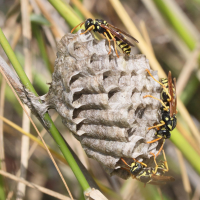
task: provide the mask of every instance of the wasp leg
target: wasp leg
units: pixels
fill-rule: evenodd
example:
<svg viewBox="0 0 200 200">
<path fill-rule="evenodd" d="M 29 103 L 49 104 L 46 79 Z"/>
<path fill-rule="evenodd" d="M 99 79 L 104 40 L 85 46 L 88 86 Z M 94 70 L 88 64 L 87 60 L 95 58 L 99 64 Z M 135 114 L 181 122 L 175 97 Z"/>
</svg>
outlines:
<svg viewBox="0 0 200 200">
<path fill-rule="evenodd" d="M 108 54 L 112 53 L 111 52 L 111 49 L 110 40 L 107 34 L 106 33 L 105 31 L 104 34 L 105 35 L 107 40 L 108 40 L 109 44 L 109 50 Z"/>
<path fill-rule="evenodd" d="M 165 123 L 164 121 L 160 121 L 161 123 L 154 126 L 148 128 L 148 130 L 155 128 L 158 129 L 158 127 L 160 127 L 166 124 Z"/>
<path fill-rule="evenodd" d="M 166 168 L 167 169 L 163 169 L 163 171 L 168 172 L 169 170 L 166 158 L 164 150 L 162 150 L 164 159 L 164 164 Z"/>
<path fill-rule="evenodd" d="M 130 174 L 130 170 L 128 168 L 122 167 L 120 168 L 123 169 L 129 172 Z"/>
<path fill-rule="evenodd" d="M 152 143 L 153 143 L 163 138 L 161 137 L 156 139 L 155 139 L 151 141 L 145 142 L 149 144 Z"/>
<path fill-rule="evenodd" d="M 148 72 L 148 73 L 154 80 L 155 81 L 161 85 L 165 91 L 169 98 L 168 102 L 169 101 L 171 101 L 171 96 L 168 91 L 166 87 L 160 82 L 155 79 L 152 75 L 148 69 L 145 70 Z"/>
<path fill-rule="evenodd" d="M 109 30 L 106 30 L 110 35 L 114 42 L 114 48 L 117 56 L 119 59 L 119 57 L 116 46 L 116 40 L 112 34 Z"/>
<path fill-rule="evenodd" d="M 165 142 L 165 139 L 163 139 L 163 142 L 157 154 L 156 154 L 156 158 L 160 154 L 161 150 L 162 150 Z M 167 166 L 168 169 L 168 166 Z M 165 162 L 165 163 L 167 163 Z M 166 165 L 166 164 L 165 164 Z"/>
<path fill-rule="evenodd" d="M 155 97 L 151 95 L 147 95 L 143 96 L 143 98 L 150 97 L 155 99 L 159 101 L 160 101 L 160 102 L 163 106 L 165 109 L 164 110 L 168 111 L 169 109 L 170 108 L 166 106 L 162 100 Z"/>
<path fill-rule="evenodd" d="M 76 26 L 71 30 L 71 33 L 73 33 L 73 32 L 80 24 L 80 28 L 85 22 L 86 21 L 82 22 Z"/>
<path fill-rule="evenodd" d="M 120 158 L 124 163 L 126 165 L 130 168 L 131 166 L 127 164 L 127 162 L 122 158 Z"/>
<path fill-rule="evenodd" d="M 145 163 L 137 161 L 134 157 L 133 159 L 134 161 L 139 163 L 146 167 L 148 166 L 145 164 Z"/>
<path fill-rule="evenodd" d="M 87 32 L 92 30 L 96 27 L 94 25 L 90 26 L 87 30 L 84 30 L 86 31 L 80 34 L 81 35 L 87 33 Z"/>
<path fill-rule="evenodd" d="M 163 148 L 165 140 L 165 138 L 164 140 L 161 136 L 160 138 L 158 138 L 154 140 L 146 142 L 146 143 L 151 144 L 149 143 L 153 143 L 159 140 L 163 139 L 163 142 L 157 154 L 156 153 L 156 158 L 158 156 Z"/>
<path fill-rule="evenodd" d="M 130 173 L 131 173 L 131 176 L 134 180 L 135 178 L 135 176 L 129 171 L 131 170 L 123 167 L 120 168 L 124 169 Z M 130 168 L 131 166 L 127 164 L 125 160 L 123 158 L 119 158 Z"/>
<path fill-rule="evenodd" d="M 156 157 L 154 153 L 150 152 L 151 156 L 152 154 L 154 158 L 155 167 L 155 170 L 152 170 L 153 174 L 156 174 L 158 167 L 156 160 Z"/>
</svg>

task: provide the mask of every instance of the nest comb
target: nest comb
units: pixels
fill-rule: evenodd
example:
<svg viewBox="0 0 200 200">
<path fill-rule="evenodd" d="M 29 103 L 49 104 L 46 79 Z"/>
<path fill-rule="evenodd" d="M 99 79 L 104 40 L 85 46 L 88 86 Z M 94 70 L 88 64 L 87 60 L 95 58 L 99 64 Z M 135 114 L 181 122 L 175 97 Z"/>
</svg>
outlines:
<svg viewBox="0 0 200 200">
<path fill-rule="evenodd" d="M 48 93 L 44 98 L 49 108 L 55 108 L 62 118 L 62 121 L 80 142 L 87 155 L 102 164 L 107 172 L 111 175 L 115 174 L 123 178 L 131 176 L 127 171 L 120 167 L 124 165 L 120 158 L 122 157 L 129 163 L 133 162 L 132 157 L 151 165 L 152 165 L 153 159 L 149 153 L 152 152 L 156 154 L 161 144 L 157 142 L 150 144 L 144 143 L 154 139 L 155 129 L 148 130 L 154 123 L 158 123 L 160 118 L 160 102 L 150 98 L 143 98 L 143 96 L 148 94 L 160 98 L 160 85 L 153 80 L 144 69 L 149 69 L 155 78 L 158 79 L 157 73 L 151 70 L 148 61 L 144 55 L 130 55 L 129 57 L 122 55 L 117 59 L 113 47 L 110 55 L 108 55 L 109 47 L 105 39 L 99 41 L 95 39 L 91 33 L 80 35 L 81 30 L 74 34 L 68 34 L 63 37 L 58 44 L 58 51 L 51 86 Z"/>
</svg>

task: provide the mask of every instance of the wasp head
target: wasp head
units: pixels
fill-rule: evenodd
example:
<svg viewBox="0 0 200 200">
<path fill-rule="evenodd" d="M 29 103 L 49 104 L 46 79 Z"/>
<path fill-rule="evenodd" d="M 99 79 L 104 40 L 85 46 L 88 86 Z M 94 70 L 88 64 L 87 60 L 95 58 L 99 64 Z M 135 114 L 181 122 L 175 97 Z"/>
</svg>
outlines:
<svg viewBox="0 0 200 200">
<path fill-rule="evenodd" d="M 143 167 L 140 163 L 136 162 L 133 162 L 131 165 L 130 170 L 131 174 L 136 175 L 143 169 Z"/>
<path fill-rule="evenodd" d="M 94 25 L 93 20 L 90 18 L 88 18 L 85 22 L 85 29 L 87 30 L 90 26 Z"/>
</svg>

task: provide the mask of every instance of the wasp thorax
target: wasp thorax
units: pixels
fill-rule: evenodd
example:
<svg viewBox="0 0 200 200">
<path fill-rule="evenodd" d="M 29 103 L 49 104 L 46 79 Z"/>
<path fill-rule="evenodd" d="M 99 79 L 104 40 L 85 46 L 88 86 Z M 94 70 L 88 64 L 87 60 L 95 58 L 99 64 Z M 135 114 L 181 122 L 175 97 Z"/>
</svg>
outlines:
<svg viewBox="0 0 200 200">
<path fill-rule="evenodd" d="M 123 164 L 119 158 L 124 158 L 129 165 L 133 162 L 133 158 L 145 163 L 149 166 L 153 165 L 153 159 L 149 152 L 157 153 L 160 145 L 160 141 L 147 145 L 146 141 L 154 140 L 156 131 L 155 129 L 148 130 L 147 128 L 160 121 L 160 102 L 150 98 L 143 98 L 143 96 L 150 94 L 160 99 L 160 85 L 155 82 L 144 69 L 150 69 L 148 61 L 144 55 L 137 55 L 126 58 L 122 54 L 118 59 L 111 45 L 112 51 L 108 56 L 108 44 L 103 40 L 97 41 L 89 32 L 80 36 L 81 30 L 74 34 L 68 34 L 63 37 L 58 44 L 58 52 L 50 89 L 46 97 L 46 101 L 49 107 L 55 108 L 62 118 L 63 123 L 80 142 L 87 155 L 102 164 L 107 172 L 111 175 L 115 174 L 124 178 L 130 177 L 130 173 L 122 168 Z M 157 73 L 150 70 L 154 77 L 158 79 Z M 91 18 L 86 21 L 86 26 L 90 26 Z"/>
</svg>

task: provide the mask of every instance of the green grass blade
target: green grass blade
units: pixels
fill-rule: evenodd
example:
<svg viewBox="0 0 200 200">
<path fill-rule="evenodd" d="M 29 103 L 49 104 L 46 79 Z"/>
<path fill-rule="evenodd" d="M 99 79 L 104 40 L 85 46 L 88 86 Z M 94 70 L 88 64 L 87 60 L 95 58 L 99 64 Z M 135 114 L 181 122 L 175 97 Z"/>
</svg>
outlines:
<svg viewBox="0 0 200 200">
<path fill-rule="evenodd" d="M 6 199 L 5 195 L 4 190 L 3 178 L 4 177 L 0 176 L 0 200 L 5 200 Z"/>
<path fill-rule="evenodd" d="M 171 140 L 175 145 L 182 153 L 184 156 L 193 167 L 198 174 L 200 174 L 200 157 L 199 155 L 194 149 L 182 135 L 177 129 L 174 129 L 171 133 Z"/>
<path fill-rule="evenodd" d="M 48 124 L 50 128 L 48 130 L 58 145 L 60 149 L 68 163 L 75 175 L 81 186 L 84 191 L 90 188 L 90 187 L 82 172 L 76 162 L 72 155 L 63 138 L 55 126 L 48 113 L 45 113 L 43 117 L 44 121 Z M 21 81 L 24 86 L 31 92 L 37 96 L 38 96 L 37 92 L 35 90 L 18 61 L 12 49 L 4 35 L 1 29 L 0 30 L 0 43 L 8 57 L 13 66 Z"/>
<path fill-rule="evenodd" d="M 45 45 L 41 30 L 40 29 L 39 25 L 32 23 L 32 30 L 35 36 L 35 37 L 37 40 L 41 55 L 43 59 L 45 64 L 51 73 L 53 72 L 53 67 L 50 62 L 48 56 Z"/>
<path fill-rule="evenodd" d="M 0 200 L 5 200 L 6 199 L 5 195 L 4 186 L 4 177 L 0 175 Z M 1 160 L 0 162 L 0 170 L 1 168 Z"/>
<path fill-rule="evenodd" d="M 60 14 L 66 21 L 69 24 L 71 28 L 76 26 L 78 24 L 82 22 L 82 20 L 81 20 L 70 6 L 71 5 L 63 3 L 61 0 L 48 0 L 52 5 Z"/>
<path fill-rule="evenodd" d="M 153 0 L 153 1 L 163 16 L 167 21 L 173 28 L 177 33 L 182 40 L 186 43 L 190 50 L 193 50 L 195 48 L 196 42 L 189 30 L 184 26 L 184 23 L 177 18 L 176 13 L 172 12 L 172 10 L 167 5 L 164 0 Z"/>
</svg>

